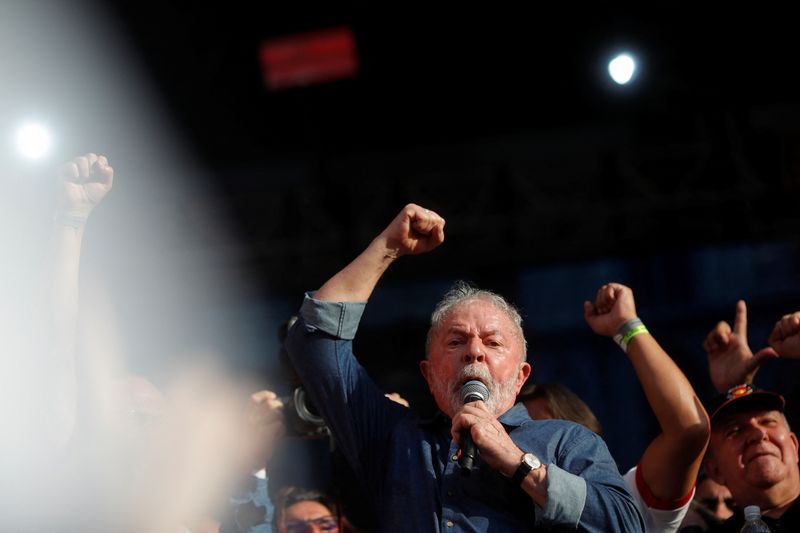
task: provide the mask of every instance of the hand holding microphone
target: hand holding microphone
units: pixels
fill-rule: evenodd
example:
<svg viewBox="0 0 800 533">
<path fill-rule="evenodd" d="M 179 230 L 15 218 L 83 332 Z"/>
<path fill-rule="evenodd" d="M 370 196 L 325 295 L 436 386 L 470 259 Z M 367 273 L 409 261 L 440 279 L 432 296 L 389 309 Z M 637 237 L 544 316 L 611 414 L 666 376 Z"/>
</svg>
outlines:
<svg viewBox="0 0 800 533">
<path fill-rule="evenodd" d="M 466 428 L 461 431 L 460 439 L 461 447 L 459 459 L 459 465 L 464 473 L 468 474 L 472 468 L 477 450 L 472 438 L 470 429 Z M 465 404 L 477 401 L 487 401 L 489 397 L 489 391 L 485 384 L 477 380 L 470 380 L 464 384 L 461 390 L 461 395 L 462 403 Z"/>
</svg>

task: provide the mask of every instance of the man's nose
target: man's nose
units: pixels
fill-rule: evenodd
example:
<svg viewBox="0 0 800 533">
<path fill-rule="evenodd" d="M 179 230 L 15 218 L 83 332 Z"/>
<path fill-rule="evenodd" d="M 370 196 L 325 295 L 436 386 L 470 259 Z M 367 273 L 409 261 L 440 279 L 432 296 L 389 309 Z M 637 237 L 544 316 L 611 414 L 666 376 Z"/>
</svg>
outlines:
<svg viewBox="0 0 800 533">
<path fill-rule="evenodd" d="M 466 344 L 467 349 L 464 355 L 464 362 L 468 364 L 476 362 L 483 362 L 485 357 L 484 347 L 480 337 L 472 337 Z"/>
<path fill-rule="evenodd" d="M 747 428 L 747 443 L 755 443 L 765 439 L 767 434 L 758 424 L 751 422 Z"/>
</svg>

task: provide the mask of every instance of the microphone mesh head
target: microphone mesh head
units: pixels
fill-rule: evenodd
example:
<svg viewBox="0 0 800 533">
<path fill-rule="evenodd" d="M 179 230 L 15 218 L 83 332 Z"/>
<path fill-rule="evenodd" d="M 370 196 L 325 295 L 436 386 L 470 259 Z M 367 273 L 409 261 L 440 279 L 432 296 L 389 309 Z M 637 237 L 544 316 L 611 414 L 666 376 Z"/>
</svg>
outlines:
<svg viewBox="0 0 800 533">
<path fill-rule="evenodd" d="M 461 391 L 461 399 L 463 403 L 467 403 L 480 400 L 485 402 L 489 397 L 489 391 L 485 384 L 477 380 L 470 380 L 463 385 Z"/>
</svg>

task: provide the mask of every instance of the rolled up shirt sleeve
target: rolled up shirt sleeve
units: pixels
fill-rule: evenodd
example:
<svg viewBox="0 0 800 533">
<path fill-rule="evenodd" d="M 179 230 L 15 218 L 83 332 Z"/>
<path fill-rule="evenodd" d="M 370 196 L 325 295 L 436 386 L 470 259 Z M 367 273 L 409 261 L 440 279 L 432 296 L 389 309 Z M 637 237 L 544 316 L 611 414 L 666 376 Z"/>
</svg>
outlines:
<svg viewBox="0 0 800 533">
<path fill-rule="evenodd" d="M 540 457 L 547 466 L 547 500 L 544 507 L 534 506 L 535 526 L 543 528 L 564 528 L 589 532 L 623 531 L 628 532 L 643 531 L 642 517 L 605 443 L 601 438 L 584 427 L 574 423 L 560 420 L 536 420 L 522 423 L 511 435 L 521 449 L 528 450 Z"/>
<path fill-rule="evenodd" d="M 326 301 L 314 299 L 315 292 L 306 292 L 300 311 L 306 327 L 310 331 L 318 330 L 343 340 L 350 340 L 354 339 L 362 315 L 366 306 L 366 302 L 344 302 Z"/>
<path fill-rule="evenodd" d="M 577 529 L 586 501 L 587 490 L 585 479 L 569 473 L 551 463 L 547 468 L 548 487 L 547 492 L 547 501 L 544 509 L 537 509 L 537 524 L 564 525 Z"/>
</svg>

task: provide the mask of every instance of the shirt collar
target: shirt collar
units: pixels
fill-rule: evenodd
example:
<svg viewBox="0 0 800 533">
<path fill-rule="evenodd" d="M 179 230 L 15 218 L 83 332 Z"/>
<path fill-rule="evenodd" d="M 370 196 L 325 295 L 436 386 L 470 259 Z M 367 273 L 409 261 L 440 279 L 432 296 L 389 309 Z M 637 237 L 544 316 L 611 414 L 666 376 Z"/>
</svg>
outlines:
<svg viewBox="0 0 800 533">
<path fill-rule="evenodd" d="M 507 427 L 519 427 L 525 422 L 531 420 L 526 407 L 522 403 L 518 403 L 501 415 L 497 420 Z"/>
</svg>

